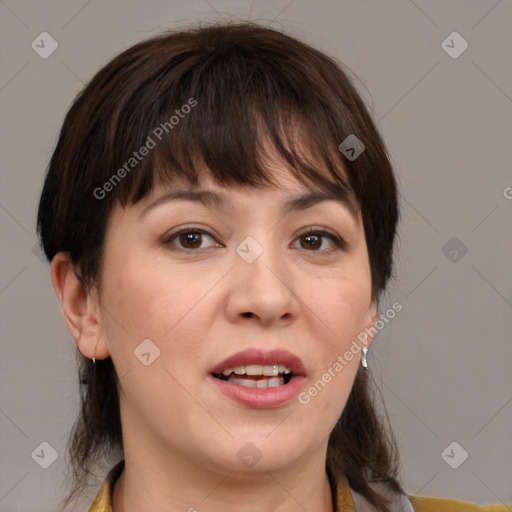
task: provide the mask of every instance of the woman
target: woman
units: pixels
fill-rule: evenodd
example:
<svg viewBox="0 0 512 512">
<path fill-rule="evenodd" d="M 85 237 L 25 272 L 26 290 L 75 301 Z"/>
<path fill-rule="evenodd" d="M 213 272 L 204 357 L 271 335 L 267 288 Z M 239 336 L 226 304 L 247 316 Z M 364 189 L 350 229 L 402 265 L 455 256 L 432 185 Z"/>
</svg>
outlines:
<svg viewBox="0 0 512 512">
<path fill-rule="evenodd" d="M 69 110 L 49 167 L 38 211 L 38 230 L 51 267 L 52 280 L 68 326 L 81 355 L 82 410 L 71 439 L 70 452 L 76 487 L 68 500 L 83 488 L 96 462 L 121 460 L 109 473 L 89 512 L 259 510 L 306 511 L 510 510 L 507 506 L 488 508 L 450 500 L 408 497 L 398 481 L 398 460 L 393 436 L 375 412 L 365 356 L 376 330 L 379 300 L 392 273 L 392 254 L 398 217 L 396 181 L 383 143 L 363 103 L 346 75 L 332 59 L 287 35 L 255 25 L 239 24 L 185 30 L 142 42 L 120 54 L 94 77 Z"/>
</svg>

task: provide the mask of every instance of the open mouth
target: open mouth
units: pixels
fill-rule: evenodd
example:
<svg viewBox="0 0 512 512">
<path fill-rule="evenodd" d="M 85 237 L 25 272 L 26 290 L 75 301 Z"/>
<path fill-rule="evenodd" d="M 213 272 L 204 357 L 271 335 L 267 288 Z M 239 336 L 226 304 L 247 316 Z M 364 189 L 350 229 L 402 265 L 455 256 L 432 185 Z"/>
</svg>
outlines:
<svg viewBox="0 0 512 512">
<path fill-rule="evenodd" d="M 270 388 L 282 386 L 287 384 L 293 379 L 294 375 L 291 369 L 284 365 L 278 363 L 269 365 L 254 365 L 254 364 L 238 366 L 224 369 L 221 373 L 213 373 L 212 375 L 217 379 L 241 386 L 252 388 Z"/>
</svg>

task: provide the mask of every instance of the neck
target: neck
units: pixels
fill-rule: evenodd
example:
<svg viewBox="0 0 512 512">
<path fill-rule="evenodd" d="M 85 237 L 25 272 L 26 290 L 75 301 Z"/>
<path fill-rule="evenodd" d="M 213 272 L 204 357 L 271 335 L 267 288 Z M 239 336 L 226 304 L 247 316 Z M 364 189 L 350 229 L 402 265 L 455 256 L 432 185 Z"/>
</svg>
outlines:
<svg viewBox="0 0 512 512">
<path fill-rule="evenodd" d="M 325 460 L 300 461 L 287 468 L 281 468 L 274 471 L 252 472 L 248 475 L 232 471 L 205 470 L 201 465 L 193 464 L 175 455 L 163 458 L 161 453 L 153 458 L 125 448 L 125 469 L 114 487 L 113 498 L 113 512 L 148 512 L 156 510 L 163 512 L 197 512 L 203 510 L 210 512 L 219 512 L 236 507 L 237 512 L 261 512 L 271 510 L 278 512 L 295 512 L 300 509 L 310 512 L 334 512 L 333 498 L 329 479 L 325 469 Z"/>
</svg>

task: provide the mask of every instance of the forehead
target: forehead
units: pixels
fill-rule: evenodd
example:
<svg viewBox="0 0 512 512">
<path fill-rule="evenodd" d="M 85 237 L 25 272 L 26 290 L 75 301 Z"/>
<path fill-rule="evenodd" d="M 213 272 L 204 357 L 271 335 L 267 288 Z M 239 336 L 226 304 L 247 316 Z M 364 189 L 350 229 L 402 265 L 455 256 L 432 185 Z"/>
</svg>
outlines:
<svg viewBox="0 0 512 512">
<path fill-rule="evenodd" d="M 149 212 L 164 204 L 179 200 L 186 200 L 231 213 L 235 213 L 238 206 L 245 207 L 249 204 L 254 207 L 258 206 L 257 201 L 265 201 L 268 207 L 268 200 L 276 204 L 272 208 L 278 209 L 283 215 L 308 209 L 328 201 L 334 201 L 346 209 L 356 222 L 360 222 L 359 209 L 344 188 L 340 189 L 323 189 L 317 186 L 307 186 L 299 181 L 292 173 L 281 168 L 274 174 L 275 183 L 256 187 L 245 184 L 231 184 L 227 185 L 216 181 L 207 173 L 201 174 L 198 183 L 194 185 L 183 179 L 177 179 L 172 182 L 158 184 L 138 207 L 140 219 L 144 218 Z"/>
<path fill-rule="evenodd" d="M 184 191 L 198 191 L 207 190 L 213 192 L 215 196 L 221 196 L 227 199 L 226 204 L 234 206 L 236 202 L 236 196 L 258 193 L 270 197 L 280 198 L 290 194 L 316 190 L 313 186 L 306 186 L 299 181 L 291 172 L 282 166 L 276 165 L 270 169 L 273 178 L 274 184 L 263 184 L 255 186 L 245 183 L 226 183 L 215 179 L 211 172 L 202 165 L 198 175 L 198 183 L 195 184 L 181 176 L 175 176 L 171 179 L 161 180 L 156 182 L 148 196 L 146 203 L 150 202 L 163 194 L 168 193 Z M 243 163 L 239 172 L 243 173 Z"/>
</svg>

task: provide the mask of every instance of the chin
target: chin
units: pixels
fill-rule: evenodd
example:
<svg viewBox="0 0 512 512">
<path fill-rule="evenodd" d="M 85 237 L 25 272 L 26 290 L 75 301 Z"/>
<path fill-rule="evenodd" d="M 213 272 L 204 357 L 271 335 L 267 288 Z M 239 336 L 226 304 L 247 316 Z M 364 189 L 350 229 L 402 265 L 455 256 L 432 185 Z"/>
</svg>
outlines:
<svg viewBox="0 0 512 512">
<path fill-rule="evenodd" d="M 243 473 L 260 473 L 277 471 L 294 464 L 303 453 L 307 446 L 304 437 L 297 432 L 295 436 L 288 431 L 280 430 L 275 425 L 270 429 L 266 428 L 263 432 L 241 435 L 235 437 L 232 441 L 230 452 L 229 462 L 235 467 L 230 469 Z"/>
</svg>

